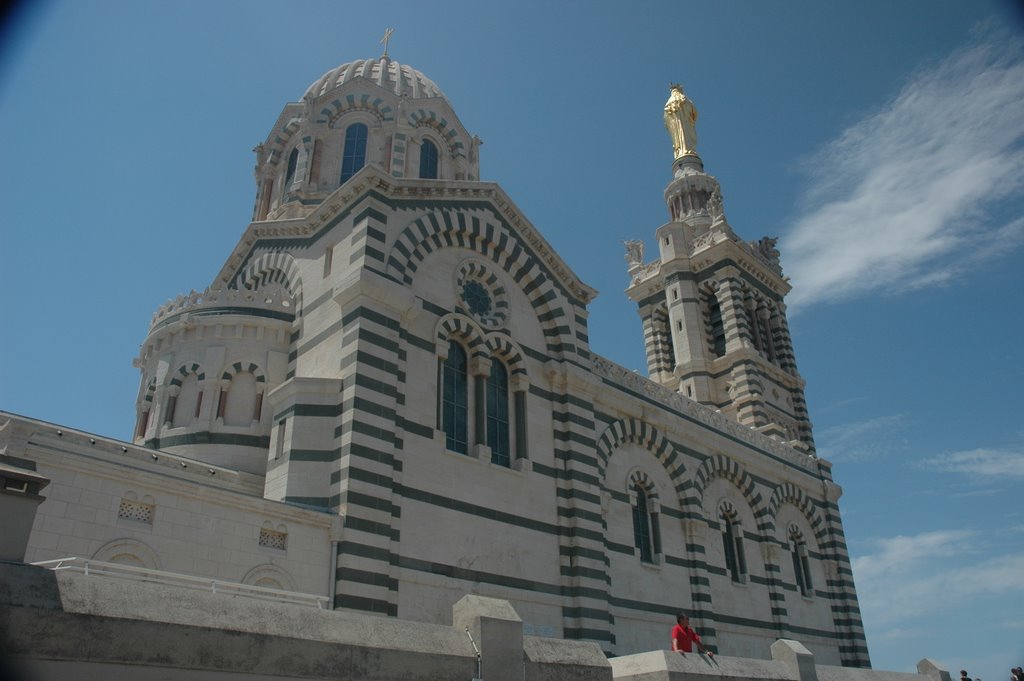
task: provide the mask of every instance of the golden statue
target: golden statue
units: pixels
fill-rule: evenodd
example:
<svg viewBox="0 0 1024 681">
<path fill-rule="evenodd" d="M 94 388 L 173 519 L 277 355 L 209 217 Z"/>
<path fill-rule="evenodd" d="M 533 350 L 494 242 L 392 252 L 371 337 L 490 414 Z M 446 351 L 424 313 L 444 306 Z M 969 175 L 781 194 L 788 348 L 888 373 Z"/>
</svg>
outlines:
<svg viewBox="0 0 1024 681">
<path fill-rule="evenodd" d="M 687 155 L 696 155 L 697 136 L 696 131 L 697 111 L 691 100 L 687 98 L 680 84 L 671 84 L 670 95 L 664 109 L 664 121 L 672 140 L 676 160 Z"/>
</svg>

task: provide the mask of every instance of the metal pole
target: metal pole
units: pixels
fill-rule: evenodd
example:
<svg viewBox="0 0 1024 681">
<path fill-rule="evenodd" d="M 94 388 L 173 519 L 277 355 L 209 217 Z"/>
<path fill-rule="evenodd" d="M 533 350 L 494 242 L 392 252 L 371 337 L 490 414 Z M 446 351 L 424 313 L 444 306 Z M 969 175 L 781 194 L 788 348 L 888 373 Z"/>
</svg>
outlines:
<svg viewBox="0 0 1024 681">
<path fill-rule="evenodd" d="M 466 626 L 465 631 L 477 656 L 477 671 L 476 680 L 482 681 L 482 658 L 481 653 L 473 638 L 469 628 Z"/>
</svg>

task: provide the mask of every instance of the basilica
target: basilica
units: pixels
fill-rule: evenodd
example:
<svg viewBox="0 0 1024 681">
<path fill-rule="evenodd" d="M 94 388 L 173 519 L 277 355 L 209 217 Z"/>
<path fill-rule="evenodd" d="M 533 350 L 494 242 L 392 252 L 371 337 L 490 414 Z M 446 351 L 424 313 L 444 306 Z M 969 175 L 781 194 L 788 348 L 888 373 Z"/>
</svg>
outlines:
<svg viewBox="0 0 1024 681">
<path fill-rule="evenodd" d="M 726 655 L 766 659 L 776 638 L 798 639 L 824 664 L 867 667 L 869 660 L 830 464 L 817 456 L 786 317 L 787 284 L 773 239 L 742 241 L 726 219 L 722 189 L 697 152 L 697 108 L 680 86 L 672 86 L 664 108 L 667 222 L 627 243 L 626 264 L 647 350 L 646 378 L 590 351 L 587 306 L 596 295 L 497 183 L 480 180 L 480 140 L 464 127 L 442 90 L 424 74 L 385 55 L 331 68 L 284 108 L 255 152 L 256 196 L 251 220 L 210 284 L 157 308 L 134 362 L 141 375 L 133 440 L 128 443 L 0 411 L 0 463 L 32 470 L 50 480 L 29 538 L 26 562 L 72 557 L 319 597 L 331 608 L 430 623 L 450 623 L 453 604 L 468 593 L 511 601 L 528 635 L 596 642 L 609 657 L 666 647 L 676 613 L 686 611 L 709 647 Z M 645 258 L 644 240 L 658 248 Z"/>
</svg>

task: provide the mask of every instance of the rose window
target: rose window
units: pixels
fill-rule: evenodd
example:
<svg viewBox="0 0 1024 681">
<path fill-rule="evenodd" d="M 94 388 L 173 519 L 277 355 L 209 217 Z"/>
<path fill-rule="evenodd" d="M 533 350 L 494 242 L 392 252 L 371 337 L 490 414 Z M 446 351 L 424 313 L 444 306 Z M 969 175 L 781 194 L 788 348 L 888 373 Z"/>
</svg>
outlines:
<svg viewBox="0 0 1024 681">
<path fill-rule="evenodd" d="M 465 262 L 458 269 L 455 283 L 459 310 L 472 317 L 482 325 L 489 328 L 499 328 L 506 322 L 508 307 L 507 294 L 498 277 L 483 261 L 473 259 Z"/>
</svg>

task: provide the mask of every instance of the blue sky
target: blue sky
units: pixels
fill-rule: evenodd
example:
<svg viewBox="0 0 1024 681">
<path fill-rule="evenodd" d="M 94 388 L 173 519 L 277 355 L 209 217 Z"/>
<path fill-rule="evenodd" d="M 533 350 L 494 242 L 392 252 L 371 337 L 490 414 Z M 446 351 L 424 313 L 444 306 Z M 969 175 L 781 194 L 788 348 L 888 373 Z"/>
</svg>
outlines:
<svg viewBox="0 0 1024 681">
<path fill-rule="evenodd" d="M 32 4 L 9 29 L 0 58 L 0 206 L 0 408 L 117 438 L 130 437 L 139 374 L 131 365 L 155 309 L 169 298 L 208 286 L 248 223 L 255 192 L 252 147 L 264 138 L 286 102 L 296 101 L 315 78 L 342 62 L 379 55 L 384 28 L 395 27 L 389 54 L 429 75 L 444 91 L 468 129 L 482 137 L 481 175 L 500 184 L 585 282 L 602 292 L 590 309 L 590 336 L 594 350 L 629 368 L 645 368 L 640 320 L 623 293 L 627 281 L 621 241 L 652 238 L 667 216 L 662 193 L 669 179 L 673 153 L 660 116 L 670 82 L 681 81 L 699 109 L 699 149 L 708 171 L 720 180 L 729 223 L 746 240 L 779 235 L 784 268 L 793 281 L 789 318 L 820 454 L 833 462 L 874 667 L 909 672 L 923 656 L 992 681 L 1024 661 L 1024 512 L 1024 447 L 1022 338 L 1024 334 L 1024 33 L 1020 8 L 995 1 L 636 2 L 391 3 L 223 1 L 125 2 L 95 1 Z"/>
</svg>

